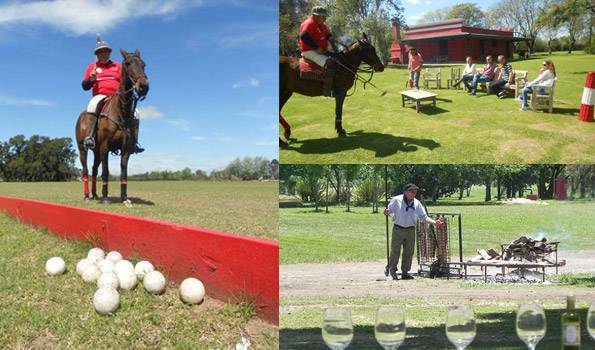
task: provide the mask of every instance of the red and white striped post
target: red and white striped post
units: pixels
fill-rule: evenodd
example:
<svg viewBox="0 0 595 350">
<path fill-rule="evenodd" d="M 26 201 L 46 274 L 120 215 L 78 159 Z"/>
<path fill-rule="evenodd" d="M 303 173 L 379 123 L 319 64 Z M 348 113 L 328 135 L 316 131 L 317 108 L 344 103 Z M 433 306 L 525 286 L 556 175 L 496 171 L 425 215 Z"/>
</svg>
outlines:
<svg viewBox="0 0 595 350">
<path fill-rule="evenodd" d="M 579 115 L 579 121 L 591 122 L 595 121 L 594 118 L 595 91 L 595 71 L 588 72 L 586 81 L 581 101 L 581 107 Z"/>
</svg>

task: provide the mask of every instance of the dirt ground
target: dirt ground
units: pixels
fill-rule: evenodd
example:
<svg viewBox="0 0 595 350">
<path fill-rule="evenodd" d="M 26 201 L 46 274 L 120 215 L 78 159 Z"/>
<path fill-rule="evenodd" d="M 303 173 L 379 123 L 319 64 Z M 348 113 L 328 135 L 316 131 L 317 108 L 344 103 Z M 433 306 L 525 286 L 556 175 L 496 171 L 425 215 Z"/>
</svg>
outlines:
<svg viewBox="0 0 595 350">
<path fill-rule="evenodd" d="M 280 287 L 282 299 L 289 300 L 294 298 L 325 297 L 358 297 L 372 294 L 376 297 L 409 296 L 420 298 L 448 298 L 453 300 L 462 299 L 517 299 L 532 298 L 530 299 L 564 297 L 571 291 L 578 297 L 595 295 L 595 290 L 587 288 L 574 288 L 562 285 L 551 288 L 508 288 L 501 284 L 476 288 L 470 285 L 466 288 L 461 286 L 460 279 L 452 277 L 449 281 L 442 279 L 417 278 L 413 280 L 385 281 L 384 276 L 385 259 L 381 261 L 350 263 L 320 264 L 304 264 L 280 265 Z M 560 268 L 559 273 L 595 273 L 595 250 L 586 252 L 560 253 L 559 260 L 566 259 L 566 266 Z M 475 278 L 481 278 L 479 267 L 468 271 Z M 487 273 L 494 275 L 501 270 L 497 268 L 490 268 Z M 546 274 L 555 274 L 555 269 L 546 269 Z M 411 272 L 417 271 L 418 267 L 415 261 Z"/>
</svg>

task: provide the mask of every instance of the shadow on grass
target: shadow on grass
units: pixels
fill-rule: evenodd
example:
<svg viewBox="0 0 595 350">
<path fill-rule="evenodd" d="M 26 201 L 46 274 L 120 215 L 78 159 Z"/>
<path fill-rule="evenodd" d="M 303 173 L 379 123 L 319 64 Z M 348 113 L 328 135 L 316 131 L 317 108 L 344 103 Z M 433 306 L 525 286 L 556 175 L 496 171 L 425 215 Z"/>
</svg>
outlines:
<svg viewBox="0 0 595 350">
<path fill-rule="evenodd" d="M 554 107 L 552 112 L 556 114 L 569 115 L 574 116 L 578 116 L 580 109 L 578 108 L 560 108 Z"/>
<path fill-rule="evenodd" d="M 477 326 L 477 334 L 473 342 L 467 349 L 525 349 L 526 347 L 517 336 L 515 326 L 516 312 L 476 313 L 476 318 L 479 322 Z M 439 326 L 417 327 L 407 327 L 407 339 L 399 349 L 453 349 L 445 334 L 444 325 Z M 280 329 L 280 349 L 328 350 L 322 339 L 320 326 L 310 328 L 290 329 L 284 328 Z M 560 317 L 565 309 L 546 310 L 547 331 L 546 335 L 536 347 L 540 350 L 560 350 Z M 354 326 L 354 339 L 347 349 L 381 349 L 375 339 L 373 326 Z M 584 326 L 587 309 L 578 309 L 582 321 L 581 332 L 582 348 L 591 349 L 595 346 L 595 342 L 591 339 Z"/>
<path fill-rule="evenodd" d="M 393 155 L 399 152 L 416 152 L 420 147 L 434 150 L 442 145 L 431 139 L 420 139 L 408 137 L 402 137 L 374 132 L 366 132 L 359 130 L 348 134 L 346 138 L 325 138 L 302 140 L 304 141 L 296 140 L 284 149 L 295 151 L 304 154 L 324 154 L 337 153 L 350 150 L 365 149 L 375 152 L 375 157 L 385 157 Z"/>
<path fill-rule="evenodd" d="M 128 198 L 134 206 L 135 205 L 139 205 L 154 206 L 155 204 L 154 202 L 140 198 L 136 197 L 128 197 Z M 118 196 L 108 196 L 109 204 L 121 204 L 121 198 Z M 101 200 L 101 197 L 99 197 L 98 202 L 102 201 Z"/>
</svg>

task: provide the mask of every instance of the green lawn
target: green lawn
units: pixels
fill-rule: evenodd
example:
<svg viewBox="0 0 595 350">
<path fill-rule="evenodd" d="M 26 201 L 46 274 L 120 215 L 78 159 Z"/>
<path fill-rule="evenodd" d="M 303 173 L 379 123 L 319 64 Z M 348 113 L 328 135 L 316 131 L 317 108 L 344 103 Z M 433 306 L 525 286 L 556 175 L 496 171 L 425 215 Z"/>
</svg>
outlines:
<svg viewBox="0 0 595 350">
<path fill-rule="evenodd" d="M 0 268 L 2 272 L 0 287 L 0 348 L 19 349 L 221 349 L 234 348 L 242 336 L 248 338 L 255 349 L 274 349 L 278 347 L 278 330 L 252 316 L 252 307 L 244 303 L 236 304 L 224 304 L 207 297 L 201 305 L 188 306 L 179 301 L 177 285 L 169 283 L 165 294 L 158 296 L 149 295 L 141 285 L 130 291 L 121 291 L 121 306 L 113 316 L 101 316 L 95 312 L 91 301 L 97 286 L 85 283 L 75 272 L 76 262 L 86 254 L 89 247 L 87 243 L 61 239 L 53 235 L 18 223 L 0 212 Z M 45 274 L 45 261 L 52 256 L 62 256 L 67 264 L 68 272 L 62 276 L 50 277 Z"/>
<path fill-rule="evenodd" d="M 79 182 L 24 183 L 0 183 L 0 195 L 34 199 L 84 207 L 92 209 L 103 210 L 185 224 L 275 240 L 277 239 L 278 213 L 278 182 L 215 182 L 193 181 L 158 181 L 138 182 L 130 181 L 128 193 L 133 203 L 133 208 L 124 207 L 119 201 L 119 183 L 110 182 L 110 205 L 104 205 L 97 201 L 83 202 L 83 184 Z"/>
<path fill-rule="evenodd" d="M 595 161 L 595 123 L 581 123 L 577 117 L 587 72 L 593 69 L 595 56 L 578 53 L 568 54 L 559 52 L 550 56 L 557 68 L 558 78 L 555 95 L 554 113 L 519 111 L 520 104 L 512 98 L 498 100 L 496 96 L 479 93 L 477 97 L 470 97 L 461 90 L 431 89 L 439 94 L 436 108 L 427 105 L 419 115 L 412 106 L 402 107 L 399 91 L 404 89 L 407 73 L 404 68 L 388 68 L 382 73 L 375 74 L 373 82 L 382 89 L 390 91 L 383 98 L 372 88 L 363 90 L 361 84 L 353 96 L 347 98 L 344 108 L 344 127 L 348 133 L 348 138 L 338 139 L 334 127 L 334 100 L 320 97 L 314 98 L 297 95 L 291 97 L 282 112 L 292 127 L 292 137 L 296 138 L 288 147 L 280 150 L 281 163 L 504 163 L 574 163 Z M 529 60 L 512 63 L 514 69 L 529 70 L 529 80 L 535 78 L 545 56 L 535 55 Z M 450 72 L 450 68 L 443 68 L 443 76 Z"/>
<path fill-rule="evenodd" d="M 404 343 L 399 349 L 454 349 L 445 336 L 444 325 L 448 306 L 462 301 L 444 300 L 436 298 L 430 303 L 426 300 L 411 299 L 401 300 L 396 291 L 394 298 L 379 298 L 371 296 L 356 298 L 307 298 L 287 300 L 282 299 L 282 308 L 294 307 L 290 311 L 284 312 L 281 319 L 280 340 L 280 349 L 293 349 L 322 350 L 326 348 L 321 336 L 321 326 L 325 305 L 351 307 L 355 335 L 350 348 L 357 349 L 381 349 L 374 339 L 374 319 L 377 306 L 382 304 L 399 305 L 405 308 L 406 317 L 407 337 Z M 518 301 L 467 300 L 463 302 L 473 305 L 477 324 L 477 334 L 473 342 L 467 349 L 489 349 L 510 350 L 527 348 L 516 335 L 515 326 L 516 309 Z M 538 346 L 537 350 L 560 349 L 560 315 L 565 309 L 565 304 L 550 300 L 544 304 L 546 311 L 547 333 Z M 585 324 L 588 305 L 580 301 L 577 306 L 582 322 L 582 349 L 591 349 L 595 347 L 595 342 L 586 331 Z"/>
<path fill-rule="evenodd" d="M 594 232 L 591 218 L 595 208 L 595 201 L 547 201 L 548 205 L 510 205 L 467 201 L 460 203 L 454 199 L 447 199 L 436 205 L 427 206 L 430 212 L 453 212 L 462 214 L 463 242 L 463 253 L 467 256 L 475 255 L 477 248 L 499 248 L 499 243 L 506 243 L 522 235 L 543 235 L 550 240 L 562 239 L 560 249 L 566 251 L 595 250 Z M 352 212 L 346 212 L 344 206 L 333 206 L 328 214 L 323 211 L 316 212 L 310 207 L 280 209 L 279 222 L 280 260 L 282 264 L 360 261 L 372 261 L 382 259 L 386 255 L 385 217 L 381 214 L 372 214 L 371 207 L 352 207 Z M 456 249 L 453 254 L 458 254 Z"/>
</svg>

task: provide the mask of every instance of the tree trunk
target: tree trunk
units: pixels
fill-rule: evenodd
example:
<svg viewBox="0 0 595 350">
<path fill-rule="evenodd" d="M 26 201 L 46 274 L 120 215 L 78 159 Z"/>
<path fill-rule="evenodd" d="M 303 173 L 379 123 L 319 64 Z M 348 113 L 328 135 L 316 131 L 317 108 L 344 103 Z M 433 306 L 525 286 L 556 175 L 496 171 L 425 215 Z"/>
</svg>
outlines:
<svg viewBox="0 0 595 350">
<path fill-rule="evenodd" d="M 459 196 L 458 200 L 462 200 L 462 199 L 464 195 L 465 186 L 462 183 L 459 188 Z"/>
<path fill-rule="evenodd" d="M 500 177 L 497 177 L 497 198 L 499 202 L 501 199 L 501 181 Z"/>
<path fill-rule="evenodd" d="M 486 188 L 485 195 L 485 201 L 487 202 L 491 201 L 492 197 L 491 196 L 491 183 L 492 181 L 490 177 L 489 177 L 485 179 L 485 183 L 484 183 Z"/>
<path fill-rule="evenodd" d="M 328 207 L 329 198 L 328 197 L 329 181 L 328 177 L 327 176 L 326 188 L 325 203 L 326 208 L 325 211 L 327 213 L 329 212 Z"/>
<path fill-rule="evenodd" d="M 351 183 L 347 182 L 346 192 L 347 198 L 346 203 L 347 201 L 347 212 L 350 212 L 350 207 L 351 191 L 350 184 Z"/>
</svg>

